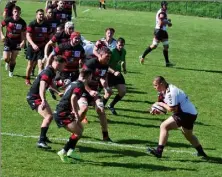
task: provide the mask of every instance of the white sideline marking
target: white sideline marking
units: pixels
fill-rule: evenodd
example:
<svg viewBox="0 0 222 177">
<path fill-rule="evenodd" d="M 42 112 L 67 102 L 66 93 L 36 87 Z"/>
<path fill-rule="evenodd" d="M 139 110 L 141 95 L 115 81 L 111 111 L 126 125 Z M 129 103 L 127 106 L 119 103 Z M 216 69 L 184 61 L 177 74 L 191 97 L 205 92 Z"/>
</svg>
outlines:
<svg viewBox="0 0 222 177">
<path fill-rule="evenodd" d="M 136 149 L 140 149 L 146 151 L 146 147 L 130 145 L 126 144 L 110 143 L 95 141 L 84 140 L 80 140 L 79 142 L 85 144 L 91 144 L 111 146 L 116 147 L 120 147 Z M 28 135 L 17 134 L 13 133 L 1 132 L 1 135 L 9 136 L 14 137 L 33 138 L 36 139 L 40 138 L 38 137 L 40 136 Z M 193 154 L 193 152 L 180 150 L 168 150 L 170 152 L 180 153 L 184 153 Z M 61 138 L 49 138 L 52 140 L 66 141 L 69 139 Z M 167 151 L 167 150 L 163 150 L 166 151 Z"/>
<path fill-rule="evenodd" d="M 82 13 L 85 13 L 91 10 L 89 9 L 85 9 L 87 10 L 82 11 Z"/>
</svg>

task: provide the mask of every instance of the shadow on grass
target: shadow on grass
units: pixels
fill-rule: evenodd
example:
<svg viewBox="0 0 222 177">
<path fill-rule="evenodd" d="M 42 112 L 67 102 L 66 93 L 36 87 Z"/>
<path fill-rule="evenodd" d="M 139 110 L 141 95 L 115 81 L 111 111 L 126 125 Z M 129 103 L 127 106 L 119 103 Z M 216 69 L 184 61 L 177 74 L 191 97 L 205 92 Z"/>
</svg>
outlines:
<svg viewBox="0 0 222 177">
<path fill-rule="evenodd" d="M 120 101 L 126 102 L 139 103 L 152 104 L 154 104 L 154 102 L 147 101 L 135 100 L 124 99 Z"/>
<path fill-rule="evenodd" d="M 195 160 L 188 160 L 184 159 L 174 160 L 175 161 L 183 162 L 187 162 L 202 163 L 211 163 L 218 164 L 222 164 L 222 158 L 216 157 L 212 157 L 204 158 L 198 157 L 196 157 L 200 159 Z"/>
<path fill-rule="evenodd" d="M 197 71 L 207 72 L 214 73 L 222 73 L 222 71 L 215 70 L 211 70 L 199 69 L 190 68 L 178 67 L 171 67 L 174 69 L 186 70 Z"/>
<path fill-rule="evenodd" d="M 130 150 L 120 150 L 118 147 L 118 150 L 108 149 L 100 149 L 91 147 L 79 146 L 78 147 L 80 152 L 83 153 L 106 153 L 110 154 L 120 157 L 128 156 L 129 157 L 134 157 L 147 156 L 147 153 L 143 152 L 136 151 Z"/>
<path fill-rule="evenodd" d="M 159 126 L 146 124 L 142 124 L 138 123 L 130 122 L 117 121 L 111 120 L 109 118 L 108 123 L 109 124 L 116 124 L 125 125 L 136 126 L 148 128 L 159 128 Z"/>
<path fill-rule="evenodd" d="M 147 163 L 131 163 L 125 162 L 127 163 L 113 162 L 97 162 L 85 160 L 83 160 L 81 161 L 85 163 L 83 164 L 96 165 L 94 166 L 113 167 L 119 167 L 131 169 L 141 169 L 155 171 L 177 171 L 181 170 L 186 171 L 196 171 L 196 169 L 192 169 L 176 167 L 170 167 L 159 165 L 150 164 L 149 162 Z"/>
<path fill-rule="evenodd" d="M 149 117 L 150 115 L 147 111 L 147 117 L 140 117 L 129 115 L 123 115 L 119 114 L 114 116 L 117 117 L 121 119 L 121 117 L 132 119 L 140 120 L 144 120 L 151 121 L 152 120 L 157 121 L 161 121 L 161 122 L 165 120 L 164 118 L 160 118 L 155 116 L 151 117 Z"/>
</svg>

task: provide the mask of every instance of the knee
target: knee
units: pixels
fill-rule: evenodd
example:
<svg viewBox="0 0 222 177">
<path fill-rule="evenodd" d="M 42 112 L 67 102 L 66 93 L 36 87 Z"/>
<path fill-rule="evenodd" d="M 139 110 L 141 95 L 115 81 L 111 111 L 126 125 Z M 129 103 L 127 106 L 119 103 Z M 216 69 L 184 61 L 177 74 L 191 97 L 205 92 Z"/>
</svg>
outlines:
<svg viewBox="0 0 222 177">
<path fill-rule="evenodd" d="M 81 106 L 80 109 L 81 112 L 87 112 L 88 110 L 88 106 Z"/>
<path fill-rule="evenodd" d="M 157 45 L 153 45 L 153 44 L 149 47 L 153 50 L 157 48 Z"/>
<path fill-rule="evenodd" d="M 118 91 L 118 93 L 120 97 L 124 97 L 126 93 L 126 89 L 122 89 Z"/>
<path fill-rule="evenodd" d="M 163 123 L 160 125 L 160 130 L 162 131 L 165 130 L 163 131 L 168 131 L 167 125 Z"/>
<path fill-rule="evenodd" d="M 162 50 L 167 51 L 168 51 L 169 47 L 168 45 L 164 45 L 164 49 Z"/>
<path fill-rule="evenodd" d="M 102 115 L 106 113 L 105 112 L 104 108 L 99 107 L 99 108 L 96 109 L 98 115 Z"/>
</svg>

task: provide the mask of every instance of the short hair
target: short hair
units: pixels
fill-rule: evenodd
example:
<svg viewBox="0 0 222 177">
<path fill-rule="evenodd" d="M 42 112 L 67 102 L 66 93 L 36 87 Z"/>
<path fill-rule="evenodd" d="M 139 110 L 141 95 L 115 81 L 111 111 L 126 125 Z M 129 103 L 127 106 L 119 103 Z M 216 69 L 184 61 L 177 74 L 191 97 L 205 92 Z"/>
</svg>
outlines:
<svg viewBox="0 0 222 177">
<path fill-rule="evenodd" d="M 44 10 L 42 9 L 38 9 L 37 11 L 36 9 L 36 15 L 39 11 L 40 12 L 44 13 Z"/>
<path fill-rule="evenodd" d="M 59 55 L 55 56 L 54 57 L 54 61 L 56 61 L 60 63 L 62 63 L 66 62 L 66 59 L 63 57 Z"/>
<path fill-rule="evenodd" d="M 62 29 L 64 29 L 64 24 L 61 24 L 57 26 L 57 28 Z"/>
<path fill-rule="evenodd" d="M 117 40 L 117 44 L 118 42 L 123 43 L 125 44 L 125 39 L 121 37 L 120 36 Z"/>
<path fill-rule="evenodd" d="M 15 6 L 14 8 L 13 6 L 13 11 L 15 9 L 16 10 L 20 12 L 21 12 L 21 8 L 19 6 Z"/>
<path fill-rule="evenodd" d="M 52 7 L 48 7 L 46 10 L 47 13 L 48 11 L 49 10 L 53 10 L 53 8 Z"/>
<path fill-rule="evenodd" d="M 164 15 L 164 18 L 167 18 L 167 14 L 164 12 L 160 12 L 158 15 L 159 18 L 161 16 L 159 15 Z"/>
<path fill-rule="evenodd" d="M 105 32 L 110 31 L 114 33 L 115 33 L 115 29 L 110 27 L 108 28 L 107 29 L 106 27 Z"/>
<path fill-rule="evenodd" d="M 84 79 L 88 77 L 92 74 L 92 70 L 88 68 L 84 68 L 80 69 L 80 74 L 79 75 L 84 78 Z"/>
<path fill-rule="evenodd" d="M 99 55 L 100 54 L 102 53 L 103 54 L 112 54 L 112 53 L 110 49 L 107 47 L 105 46 L 103 47 L 98 50 Z"/>
<path fill-rule="evenodd" d="M 167 82 L 163 76 L 158 76 L 154 78 L 154 82 L 155 80 L 158 84 L 162 84 L 161 83 L 165 85 L 167 85 Z"/>
</svg>

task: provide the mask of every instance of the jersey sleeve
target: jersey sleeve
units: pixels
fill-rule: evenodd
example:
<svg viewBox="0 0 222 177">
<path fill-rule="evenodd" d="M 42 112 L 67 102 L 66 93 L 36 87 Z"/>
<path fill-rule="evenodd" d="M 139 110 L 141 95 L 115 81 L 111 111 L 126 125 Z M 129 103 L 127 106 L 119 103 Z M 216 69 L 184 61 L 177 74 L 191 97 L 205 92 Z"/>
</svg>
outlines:
<svg viewBox="0 0 222 177">
<path fill-rule="evenodd" d="M 172 91 L 166 94 L 166 97 L 168 106 L 173 107 L 173 106 L 177 106 L 179 103 L 178 96 L 176 92 L 174 91 L 176 90 L 172 90 Z"/>
<path fill-rule="evenodd" d="M 43 72 L 40 79 L 41 81 L 45 81 L 48 85 L 51 85 L 52 81 L 52 77 L 49 72 L 45 72 L 47 71 Z"/>
<path fill-rule="evenodd" d="M 53 35 L 51 39 L 52 42 L 55 43 L 57 42 L 60 35 L 60 33 L 57 33 Z"/>
<path fill-rule="evenodd" d="M 34 26 L 33 22 L 30 22 L 28 26 L 27 27 L 27 32 L 29 33 L 33 33 L 34 31 Z"/>
<path fill-rule="evenodd" d="M 1 26 L 4 27 L 9 23 L 9 18 L 7 18 L 1 22 Z"/>
</svg>

